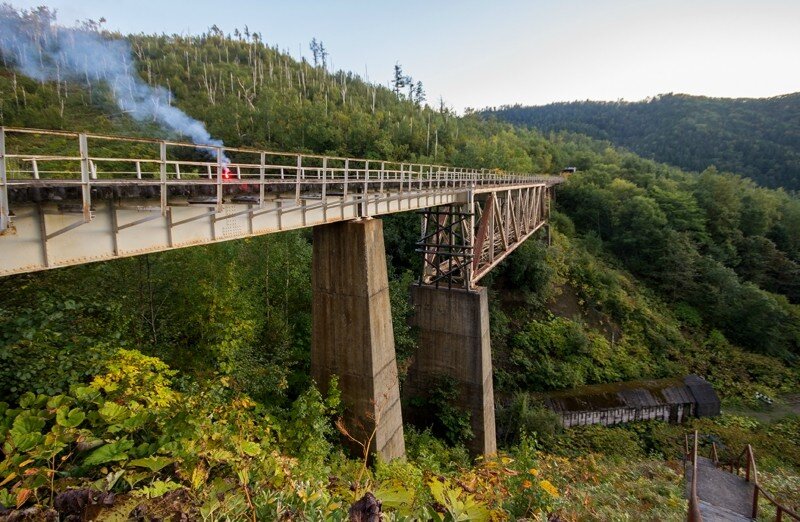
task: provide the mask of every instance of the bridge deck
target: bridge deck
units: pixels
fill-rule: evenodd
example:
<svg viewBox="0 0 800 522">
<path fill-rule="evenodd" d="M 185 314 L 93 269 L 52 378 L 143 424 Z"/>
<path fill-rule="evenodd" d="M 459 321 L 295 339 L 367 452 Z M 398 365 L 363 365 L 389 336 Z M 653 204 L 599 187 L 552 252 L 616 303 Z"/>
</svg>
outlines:
<svg viewBox="0 0 800 522">
<path fill-rule="evenodd" d="M 468 204 L 500 191 L 509 198 L 535 187 L 544 189 L 562 180 L 556 177 L 522 175 L 444 166 L 278 152 L 64 132 L 0 127 L 0 276 L 233 239 L 335 222 L 452 204 Z M 542 189 L 535 196 L 544 197 Z"/>
</svg>

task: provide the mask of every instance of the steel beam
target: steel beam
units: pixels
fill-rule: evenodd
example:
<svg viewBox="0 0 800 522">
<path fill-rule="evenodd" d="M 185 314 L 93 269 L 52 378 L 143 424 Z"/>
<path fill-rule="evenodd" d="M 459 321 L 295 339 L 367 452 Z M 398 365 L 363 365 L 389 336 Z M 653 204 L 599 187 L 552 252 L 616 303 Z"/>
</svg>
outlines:
<svg viewBox="0 0 800 522">
<path fill-rule="evenodd" d="M 422 212 L 422 232 L 417 251 L 423 254 L 423 269 L 419 284 L 438 286 L 444 284 L 451 288 L 471 289 L 491 270 L 547 222 L 547 191 L 544 185 L 510 189 L 498 188 L 489 192 L 481 191 L 482 200 L 475 200 L 475 191 L 468 191 L 466 208 L 450 206 L 427 209 Z"/>
</svg>

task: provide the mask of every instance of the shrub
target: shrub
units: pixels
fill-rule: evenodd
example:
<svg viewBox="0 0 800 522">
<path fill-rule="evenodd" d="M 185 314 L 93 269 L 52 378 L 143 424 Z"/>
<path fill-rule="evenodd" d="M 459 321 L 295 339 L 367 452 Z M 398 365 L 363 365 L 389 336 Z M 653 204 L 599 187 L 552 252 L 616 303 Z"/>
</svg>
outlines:
<svg viewBox="0 0 800 522">
<path fill-rule="evenodd" d="M 434 436 L 429 429 L 419 431 L 412 427 L 404 427 L 406 451 L 408 459 L 421 468 L 434 473 L 442 473 L 468 466 L 471 460 L 465 447 L 461 445 L 449 446 L 442 440 Z"/>
<path fill-rule="evenodd" d="M 527 434 L 542 438 L 550 438 L 561 431 L 561 427 L 559 417 L 556 413 L 530 397 L 528 393 L 516 393 L 507 406 L 498 408 L 498 431 L 506 445 L 514 444 L 521 440 Z"/>
</svg>

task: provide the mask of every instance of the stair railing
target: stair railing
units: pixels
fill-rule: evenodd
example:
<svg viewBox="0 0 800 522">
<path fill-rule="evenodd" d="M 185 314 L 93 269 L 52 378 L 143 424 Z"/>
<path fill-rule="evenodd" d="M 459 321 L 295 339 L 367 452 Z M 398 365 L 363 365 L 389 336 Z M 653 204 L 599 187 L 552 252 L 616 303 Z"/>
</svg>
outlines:
<svg viewBox="0 0 800 522">
<path fill-rule="evenodd" d="M 686 460 L 690 459 L 692 466 L 692 478 L 687 518 L 688 522 L 702 522 L 703 518 L 699 506 L 699 500 L 697 494 L 697 465 L 698 443 L 698 433 L 695 429 L 693 436 L 693 445 L 691 454 L 689 448 L 689 434 L 685 434 L 684 447 L 684 471 L 686 468 Z"/>
<path fill-rule="evenodd" d="M 718 453 L 718 449 L 716 443 L 717 442 L 712 441 L 711 454 L 711 459 L 716 467 L 719 463 Z"/>
<path fill-rule="evenodd" d="M 744 471 L 744 479 L 753 485 L 752 518 L 757 519 L 759 511 L 759 500 L 762 496 L 776 508 L 775 522 L 783 522 L 787 516 L 795 521 L 800 522 L 800 514 L 776 500 L 772 495 L 761 486 L 758 480 L 758 472 L 753 448 L 749 443 L 736 458 L 730 461 L 729 466 L 725 466 L 720 463 L 716 442 L 712 442 L 710 453 L 710 458 L 716 467 L 729 467 L 730 472 L 738 476 Z M 698 445 L 698 432 L 696 431 L 692 434 L 685 434 L 684 443 L 684 469 L 686 469 L 686 463 L 691 461 L 693 470 L 687 517 L 688 522 L 702 522 L 702 515 L 699 508 L 699 500 L 697 496 L 697 467 Z M 694 439 L 690 449 L 690 437 Z"/>
<path fill-rule="evenodd" d="M 739 455 L 736 459 L 732 460 L 730 466 L 730 471 L 738 476 L 742 468 L 742 460 L 744 459 L 744 464 L 745 480 L 753 484 L 752 519 L 758 518 L 759 504 L 759 497 L 762 496 L 774 506 L 776 510 L 775 522 L 782 522 L 785 515 L 795 520 L 800 522 L 800 515 L 796 512 L 777 501 L 769 492 L 762 488 L 758 480 L 758 473 L 754 453 L 752 447 L 749 443 Z"/>
</svg>

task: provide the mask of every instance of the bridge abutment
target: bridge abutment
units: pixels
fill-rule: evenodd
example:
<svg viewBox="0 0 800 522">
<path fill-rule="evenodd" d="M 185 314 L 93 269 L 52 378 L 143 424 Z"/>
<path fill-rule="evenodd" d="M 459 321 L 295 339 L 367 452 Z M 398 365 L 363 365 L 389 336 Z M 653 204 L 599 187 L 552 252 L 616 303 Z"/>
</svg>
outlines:
<svg viewBox="0 0 800 522">
<path fill-rule="evenodd" d="M 375 434 L 371 449 L 386 461 L 405 456 L 398 378 L 391 314 L 387 270 L 381 221 L 376 218 L 317 226 L 313 230 L 313 263 L 312 278 L 313 296 L 312 353 L 311 368 L 312 376 L 324 392 L 331 377 L 337 375 L 346 411 L 344 419 L 347 430 L 358 440 L 365 441 L 375 428 Z"/>
<path fill-rule="evenodd" d="M 417 398 L 426 399 L 433 387 L 445 377 L 455 381 L 458 393 L 457 406 L 470 414 L 471 427 L 474 438 L 466 444 L 474 455 L 491 455 L 497 452 L 496 438 L 487 288 L 478 288 L 471 290 L 440 288 L 424 285 L 413 285 L 411 289 L 412 300 L 415 310 L 414 323 L 419 329 L 419 347 L 404 384 L 404 396 L 410 399 Z M 409 406 L 415 401 L 409 400 Z"/>
</svg>

